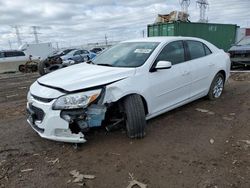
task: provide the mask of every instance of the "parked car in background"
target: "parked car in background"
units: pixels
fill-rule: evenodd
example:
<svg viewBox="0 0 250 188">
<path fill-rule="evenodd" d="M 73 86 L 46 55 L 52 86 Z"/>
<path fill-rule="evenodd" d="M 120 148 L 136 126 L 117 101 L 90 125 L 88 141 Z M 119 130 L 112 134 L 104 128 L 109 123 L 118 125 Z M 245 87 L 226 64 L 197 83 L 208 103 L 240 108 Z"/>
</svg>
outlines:
<svg viewBox="0 0 250 188">
<path fill-rule="evenodd" d="M 76 49 L 65 49 L 60 51 L 54 52 L 45 59 L 38 64 L 38 70 L 40 75 L 42 75 L 46 74 L 46 72 L 51 66 L 56 64 L 60 64 L 62 63 L 62 59 L 60 57 L 65 55 L 74 50 Z"/>
<path fill-rule="evenodd" d="M 231 63 L 232 61 L 232 67 L 240 65 L 246 66 L 250 66 L 250 36 L 246 36 L 236 44 L 231 47 L 228 52 L 230 53 Z"/>
<path fill-rule="evenodd" d="M 42 77 L 31 85 L 28 95 L 27 109 L 29 116 L 28 121 L 32 128 L 43 138 L 64 142 L 81 143 L 85 142 L 84 133 L 90 129 L 96 127 L 105 126 L 108 131 L 117 126 L 125 126 L 129 138 L 141 138 L 145 137 L 146 120 L 205 96 L 212 100 L 218 99 L 222 94 L 225 83 L 229 77 L 230 71 L 230 59 L 228 54 L 206 41 L 201 39 L 188 37 L 153 37 L 127 41 L 120 43 L 104 52 L 91 61 L 62 69 Z"/>
<path fill-rule="evenodd" d="M 0 73 L 13 72 L 17 72 L 22 69 L 22 68 L 27 62 L 34 61 L 39 61 L 39 57 L 34 57 L 26 55 L 23 51 L 13 50 L 8 50 L 6 51 L 0 51 Z"/>
<path fill-rule="evenodd" d="M 94 49 L 93 47 L 90 51 L 97 54 L 101 53 L 104 49 L 105 48 L 96 47 Z"/>
<path fill-rule="evenodd" d="M 74 56 L 67 60 L 65 60 L 62 62 L 62 66 L 65 67 L 76 64 L 89 61 L 90 60 L 89 56 L 85 55 L 81 55 L 77 56 Z"/>
<path fill-rule="evenodd" d="M 89 59 L 93 59 L 96 55 L 96 54 L 87 50 L 84 50 L 81 49 L 77 50 L 73 50 L 65 55 L 63 56 L 61 56 L 62 61 L 76 59 L 81 59 L 83 57 L 87 57 Z"/>
<path fill-rule="evenodd" d="M 51 60 L 45 61 L 40 63 L 39 67 L 39 71 L 40 75 L 43 75 L 54 71 L 71 65 L 76 64 L 87 61 L 94 58 L 97 55 L 87 50 L 77 49 L 73 49 L 62 55 L 60 54 L 58 57 L 57 55 Z"/>
</svg>

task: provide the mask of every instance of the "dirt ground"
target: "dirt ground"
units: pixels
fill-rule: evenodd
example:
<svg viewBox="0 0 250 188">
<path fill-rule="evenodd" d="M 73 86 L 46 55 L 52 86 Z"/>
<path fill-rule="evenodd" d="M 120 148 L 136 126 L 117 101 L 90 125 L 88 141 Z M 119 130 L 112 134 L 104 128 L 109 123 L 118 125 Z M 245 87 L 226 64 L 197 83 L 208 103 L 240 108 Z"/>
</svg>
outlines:
<svg viewBox="0 0 250 188">
<path fill-rule="evenodd" d="M 87 136 L 88 142 L 75 149 L 73 145 L 50 141 L 40 138 L 29 126 L 26 122 L 25 111 L 27 91 L 30 85 L 38 76 L 37 74 L 17 74 L 0 76 L 0 167 L 0 187 L 20 187 L 24 188 L 43 187 L 61 187 L 126 188 L 131 180 L 131 175 L 136 180 L 145 184 L 150 188 L 177 188 L 181 187 L 194 188 L 225 188 L 229 187 L 238 188 L 250 188 L 250 73 L 234 73 L 226 86 L 223 96 L 218 100 L 213 102 L 203 99 L 197 101 L 160 116 L 148 122 L 147 135 L 143 140 L 131 140 L 127 138 L 125 132 L 121 130 L 108 133 L 103 129 L 90 132 Z M 96 179 L 85 179 L 80 183 L 71 182 L 75 179 L 68 173 L 73 170 L 77 170 L 82 174 L 95 175 Z"/>
</svg>

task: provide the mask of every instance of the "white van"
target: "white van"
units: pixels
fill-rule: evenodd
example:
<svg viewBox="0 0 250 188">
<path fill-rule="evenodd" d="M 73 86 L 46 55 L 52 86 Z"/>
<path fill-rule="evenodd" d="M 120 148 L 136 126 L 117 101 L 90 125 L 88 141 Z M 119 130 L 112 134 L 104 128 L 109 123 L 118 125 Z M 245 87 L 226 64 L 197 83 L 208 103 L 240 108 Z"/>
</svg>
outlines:
<svg viewBox="0 0 250 188">
<path fill-rule="evenodd" d="M 45 59 L 51 54 L 55 51 L 54 50 L 51 43 L 40 43 L 36 44 L 23 44 L 23 45 L 19 47 L 19 50 L 24 52 L 27 56 L 32 55 L 34 57 L 40 57 L 41 59 Z"/>
</svg>

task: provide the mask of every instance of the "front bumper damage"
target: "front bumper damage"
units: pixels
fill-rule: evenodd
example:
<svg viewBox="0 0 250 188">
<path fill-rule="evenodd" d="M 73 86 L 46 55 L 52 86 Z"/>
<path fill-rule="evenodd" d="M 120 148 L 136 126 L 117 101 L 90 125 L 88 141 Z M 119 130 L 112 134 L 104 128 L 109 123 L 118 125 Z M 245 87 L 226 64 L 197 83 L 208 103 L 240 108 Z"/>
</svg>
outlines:
<svg viewBox="0 0 250 188">
<path fill-rule="evenodd" d="M 102 125 L 102 121 L 105 119 L 106 107 L 105 105 L 97 104 L 93 104 L 85 109 L 71 110 L 52 110 L 52 106 L 55 100 L 48 102 L 40 101 L 31 97 L 27 103 L 27 112 L 28 116 L 27 120 L 31 127 L 43 138 L 56 141 L 72 143 L 82 143 L 86 142 L 83 132 L 87 130 L 92 127 L 98 127 Z"/>
</svg>

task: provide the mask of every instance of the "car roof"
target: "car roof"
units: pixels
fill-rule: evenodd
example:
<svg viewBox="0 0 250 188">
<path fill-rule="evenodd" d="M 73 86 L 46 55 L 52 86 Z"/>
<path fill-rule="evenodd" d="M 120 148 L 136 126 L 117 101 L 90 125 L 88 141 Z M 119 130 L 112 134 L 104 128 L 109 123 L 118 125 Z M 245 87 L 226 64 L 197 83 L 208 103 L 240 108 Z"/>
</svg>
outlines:
<svg viewBox="0 0 250 188">
<path fill-rule="evenodd" d="M 174 36 L 163 36 L 161 37 L 149 37 L 136 39 L 124 41 L 125 42 L 162 42 L 166 43 L 164 42 L 169 42 L 175 40 L 190 40 L 203 41 L 205 41 L 199 38 L 194 37 L 190 37 Z"/>
</svg>

